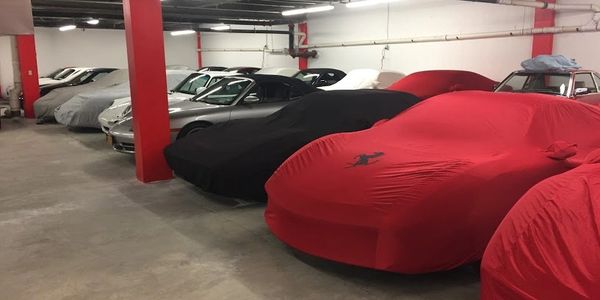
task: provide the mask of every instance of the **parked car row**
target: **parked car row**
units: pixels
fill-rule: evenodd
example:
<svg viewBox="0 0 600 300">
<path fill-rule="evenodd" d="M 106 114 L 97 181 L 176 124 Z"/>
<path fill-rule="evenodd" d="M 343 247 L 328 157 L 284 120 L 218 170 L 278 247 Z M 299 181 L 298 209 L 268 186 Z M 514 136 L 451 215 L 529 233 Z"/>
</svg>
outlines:
<svg viewBox="0 0 600 300">
<path fill-rule="evenodd" d="M 600 146 L 600 92 L 600 75 L 592 71 L 573 69 L 522 70 L 513 73 L 500 83 L 473 72 L 453 70 L 420 71 L 404 77 L 403 73 L 362 69 L 346 73 L 333 69 L 310 69 L 301 71 L 287 68 L 263 69 L 253 74 L 233 73 L 213 67 L 197 72 L 167 70 L 167 77 L 181 74 L 170 84 L 169 101 L 171 144 L 164 150 L 165 158 L 176 175 L 210 193 L 256 201 L 268 201 L 264 219 L 272 233 L 291 247 L 316 256 L 339 262 L 382 270 L 413 274 L 446 270 L 481 260 L 488 242 L 507 213 L 529 189 L 539 182 L 575 168 Z M 55 118 L 64 125 L 102 128 L 115 151 L 131 153 L 136 151 L 132 123 L 134 115 L 126 89 L 127 81 L 117 82 L 118 70 L 89 85 L 99 86 L 72 96 L 55 110 Z M 55 97 L 41 102 L 58 103 Z"/>
</svg>

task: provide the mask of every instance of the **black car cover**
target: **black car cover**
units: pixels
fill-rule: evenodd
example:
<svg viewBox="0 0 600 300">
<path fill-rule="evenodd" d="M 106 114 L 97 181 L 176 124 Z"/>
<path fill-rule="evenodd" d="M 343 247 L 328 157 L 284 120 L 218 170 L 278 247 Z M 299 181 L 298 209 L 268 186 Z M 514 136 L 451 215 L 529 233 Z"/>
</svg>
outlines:
<svg viewBox="0 0 600 300">
<path fill-rule="evenodd" d="M 378 121 L 391 118 L 420 101 L 418 97 L 407 93 L 383 90 L 358 90 L 356 91 L 339 91 L 319 92 L 307 95 L 277 112 L 263 118 L 232 121 L 214 126 L 176 141 L 165 149 L 165 156 L 169 164 L 178 176 L 198 186 L 205 191 L 226 196 L 258 201 L 264 201 L 266 197 L 264 184 L 280 164 L 303 146 L 314 140 L 329 134 L 363 130 L 371 127 Z"/>
</svg>

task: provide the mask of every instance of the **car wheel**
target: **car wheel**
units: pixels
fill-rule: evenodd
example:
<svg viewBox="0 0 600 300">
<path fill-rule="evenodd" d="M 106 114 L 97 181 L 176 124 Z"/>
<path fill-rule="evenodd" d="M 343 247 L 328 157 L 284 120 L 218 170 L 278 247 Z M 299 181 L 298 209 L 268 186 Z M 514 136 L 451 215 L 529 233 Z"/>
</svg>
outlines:
<svg viewBox="0 0 600 300">
<path fill-rule="evenodd" d="M 178 139 L 182 138 L 195 133 L 201 131 L 206 128 L 211 126 L 213 124 L 201 122 L 203 123 L 195 123 L 185 126 L 179 134 Z"/>
</svg>

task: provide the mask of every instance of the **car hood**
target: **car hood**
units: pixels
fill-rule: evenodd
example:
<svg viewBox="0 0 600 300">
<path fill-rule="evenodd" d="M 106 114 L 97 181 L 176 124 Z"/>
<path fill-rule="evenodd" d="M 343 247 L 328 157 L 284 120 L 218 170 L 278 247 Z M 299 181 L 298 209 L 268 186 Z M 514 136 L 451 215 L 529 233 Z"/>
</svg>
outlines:
<svg viewBox="0 0 600 300">
<path fill-rule="evenodd" d="M 183 112 L 196 111 L 200 111 L 208 109 L 212 109 L 222 107 L 226 107 L 223 105 L 219 105 L 211 104 L 203 102 L 187 101 L 182 101 L 169 105 L 169 111 L 172 117 L 177 114 Z"/>
</svg>

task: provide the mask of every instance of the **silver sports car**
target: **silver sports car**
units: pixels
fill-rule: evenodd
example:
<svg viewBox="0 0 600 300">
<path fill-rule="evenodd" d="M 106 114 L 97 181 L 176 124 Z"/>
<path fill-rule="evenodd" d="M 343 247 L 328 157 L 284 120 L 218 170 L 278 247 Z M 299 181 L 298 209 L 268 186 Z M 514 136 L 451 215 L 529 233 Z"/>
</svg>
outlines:
<svg viewBox="0 0 600 300">
<path fill-rule="evenodd" d="M 294 100 L 318 90 L 295 78 L 273 75 L 255 75 L 228 76 L 191 99 L 173 104 L 169 106 L 171 137 L 172 141 L 217 123 L 224 123 L 230 120 L 239 119 L 257 118 L 266 116 L 280 109 Z M 112 128 L 108 134 L 108 140 L 116 151 L 130 153 L 135 152 L 133 122 L 132 117 L 128 117 Z"/>
</svg>

